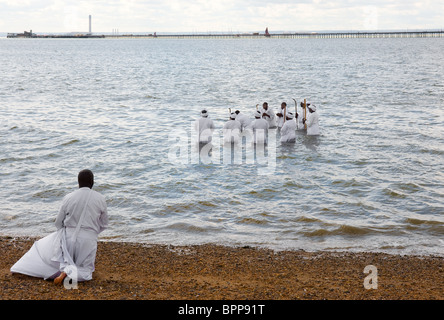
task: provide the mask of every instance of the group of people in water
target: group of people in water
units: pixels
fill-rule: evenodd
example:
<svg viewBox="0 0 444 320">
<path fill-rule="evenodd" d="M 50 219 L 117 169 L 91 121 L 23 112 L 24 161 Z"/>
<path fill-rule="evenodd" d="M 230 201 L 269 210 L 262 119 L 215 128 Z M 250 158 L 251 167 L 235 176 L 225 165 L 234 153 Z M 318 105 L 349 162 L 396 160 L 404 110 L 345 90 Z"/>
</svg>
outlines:
<svg viewBox="0 0 444 320">
<path fill-rule="evenodd" d="M 286 102 L 281 103 L 280 110 L 276 113 L 269 106 L 267 102 L 264 102 L 261 109 L 257 108 L 254 116 L 254 120 L 238 110 L 234 112 L 230 112 L 229 119 L 224 126 L 224 143 L 235 143 L 239 142 L 243 132 L 248 132 L 252 133 L 254 143 L 259 144 L 267 144 L 268 129 L 276 129 L 280 131 L 280 139 L 281 143 L 292 143 L 296 142 L 296 131 L 301 130 L 306 130 L 307 135 L 319 135 L 319 116 L 315 105 L 301 102 L 300 106 L 302 110 L 301 115 L 295 109 L 295 113 L 288 110 Z M 207 110 L 201 110 L 201 118 L 196 120 L 195 128 L 199 135 L 199 143 L 210 143 L 212 139 L 212 133 L 215 128 L 213 120 L 209 116 Z"/>
<path fill-rule="evenodd" d="M 19 273 L 46 279 L 53 279 L 55 284 L 63 284 L 67 287 L 72 288 L 76 286 L 77 281 L 84 281 L 91 280 L 95 265 L 98 234 L 105 230 L 108 224 L 108 217 L 106 201 L 102 195 L 92 189 L 94 182 L 94 174 L 88 169 L 79 172 L 78 177 L 79 189 L 66 196 L 63 200 L 62 205 L 56 220 L 57 231 L 35 242 L 29 251 L 18 260 L 11 268 L 11 273 Z M 236 143 L 241 141 L 242 136 L 252 134 L 253 142 L 257 144 L 266 144 L 269 130 L 275 128 L 280 131 L 280 143 L 295 143 L 297 130 L 306 130 L 307 135 L 319 135 L 319 118 L 314 105 L 301 103 L 302 112 L 300 114 L 289 111 L 285 102 L 281 104 L 280 110 L 275 114 L 265 101 L 261 109 L 257 108 L 253 120 L 238 110 L 229 114 L 229 119 L 224 126 L 224 142 Z M 207 110 L 202 110 L 200 119 L 195 120 L 196 131 L 199 135 L 199 142 L 206 144 L 212 142 L 212 134 L 215 128 L 213 121 L 209 118 Z"/>
</svg>

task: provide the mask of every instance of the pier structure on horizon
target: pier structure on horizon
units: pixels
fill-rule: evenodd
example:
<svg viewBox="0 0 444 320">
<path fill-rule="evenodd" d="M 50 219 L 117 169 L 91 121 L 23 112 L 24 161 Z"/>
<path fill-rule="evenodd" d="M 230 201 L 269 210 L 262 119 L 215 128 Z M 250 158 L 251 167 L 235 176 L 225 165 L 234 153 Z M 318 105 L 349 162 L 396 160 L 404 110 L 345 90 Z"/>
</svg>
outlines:
<svg viewBox="0 0 444 320">
<path fill-rule="evenodd" d="M 195 39 L 231 39 L 235 38 L 246 39 L 259 39 L 263 38 L 286 39 L 325 38 L 323 39 L 336 38 L 433 38 L 444 37 L 444 33 L 443 29 L 438 31 L 393 31 L 381 32 L 377 31 L 373 32 L 360 32 L 356 31 L 346 32 L 308 32 L 286 33 L 269 33 L 265 34 L 255 33 L 240 33 L 236 34 L 230 33 L 204 33 L 182 34 L 132 34 L 110 35 L 105 35 L 105 38 L 144 38 Z"/>
<path fill-rule="evenodd" d="M 65 35 L 55 34 L 40 35 L 32 32 L 25 32 L 20 34 L 14 33 L 8 33 L 6 38 L 97 38 L 120 39 L 128 38 L 163 39 L 260 39 L 264 38 L 277 39 L 316 39 L 359 38 L 440 38 L 444 37 L 444 30 L 427 30 L 425 31 L 372 31 L 328 32 L 307 32 L 285 33 L 233 33 L 219 33 L 161 34 L 155 32 L 152 34 L 120 34 L 113 32 L 113 34 L 95 34 L 91 33 L 85 34 L 69 34 Z"/>
</svg>

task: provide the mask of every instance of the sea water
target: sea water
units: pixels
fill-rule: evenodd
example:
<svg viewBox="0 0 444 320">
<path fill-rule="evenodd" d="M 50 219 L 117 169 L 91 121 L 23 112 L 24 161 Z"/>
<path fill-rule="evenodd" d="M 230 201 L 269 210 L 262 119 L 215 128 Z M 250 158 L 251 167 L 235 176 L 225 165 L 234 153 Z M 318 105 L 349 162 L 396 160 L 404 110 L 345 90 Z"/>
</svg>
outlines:
<svg viewBox="0 0 444 320">
<path fill-rule="evenodd" d="M 287 249 L 354 251 L 378 251 L 402 254 L 444 255 L 444 39 L 199 39 L 2 39 L 0 46 L 0 235 L 41 237 L 55 230 L 54 221 L 64 196 L 77 188 L 77 172 L 87 167 L 95 173 L 95 189 L 106 197 L 110 219 L 109 228 L 100 235 L 101 240 L 183 245 L 209 243 Z M 252 118 L 257 106 L 266 101 L 277 112 L 281 102 L 286 102 L 290 111 L 295 111 L 294 99 L 315 104 L 320 116 L 320 137 L 311 137 L 299 131 L 294 144 L 280 144 L 278 130 L 271 130 L 269 145 L 262 150 L 252 148 L 246 141 L 237 149 L 229 150 L 223 142 L 222 129 L 230 111 L 239 110 Z M 205 108 L 215 123 L 213 152 L 204 159 L 193 144 L 193 123 Z M 241 151 L 240 159 L 232 156 L 235 150 Z M 262 160 L 255 153 L 263 150 Z"/>
</svg>

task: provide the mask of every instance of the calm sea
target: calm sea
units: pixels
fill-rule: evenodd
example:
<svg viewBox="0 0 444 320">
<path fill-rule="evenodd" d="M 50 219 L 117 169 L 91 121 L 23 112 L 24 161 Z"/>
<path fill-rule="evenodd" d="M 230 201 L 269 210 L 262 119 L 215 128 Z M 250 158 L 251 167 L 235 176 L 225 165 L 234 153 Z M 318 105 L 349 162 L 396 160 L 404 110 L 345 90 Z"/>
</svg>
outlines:
<svg viewBox="0 0 444 320">
<path fill-rule="evenodd" d="M 257 246 L 279 249 L 378 251 L 403 254 L 444 255 L 444 39 L 337 39 L 185 40 L 149 39 L 132 40 L 88 39 L 3 39 L 0 46 L 0 234 L 15 236 L 43 236 L 55 230 L 54 223 L 63 196 L 77 188 L 77 172 L 85 168 L 93 169 L 96 179 L 95 189 L 107 198 L 110 220 L 110 228 L 101 234 L 101 240 L 169 244 L 177 245 L 208 243 Z M 228 150 L 219 138 L 230 107 L 252 117 L 257 105 L 267 101 L 274 110 L 285 100 L 292 111 L 295 99 L 299 102 L 304 98 L 317 106 L 320 117 L 321 136 L 314 138 L 298 132 L 295 145 L 280 145 L 278 131 L 264 152 L 266 163 L 259 157 L 247 158 L 252 151 L 248 143 L 241 146 L 240 162 L 223 156 Z M 191 124 L 205 107 L 216 124 L 215 147 L 208 161 L 202 161 L 192 144 Z"/>
</svg>

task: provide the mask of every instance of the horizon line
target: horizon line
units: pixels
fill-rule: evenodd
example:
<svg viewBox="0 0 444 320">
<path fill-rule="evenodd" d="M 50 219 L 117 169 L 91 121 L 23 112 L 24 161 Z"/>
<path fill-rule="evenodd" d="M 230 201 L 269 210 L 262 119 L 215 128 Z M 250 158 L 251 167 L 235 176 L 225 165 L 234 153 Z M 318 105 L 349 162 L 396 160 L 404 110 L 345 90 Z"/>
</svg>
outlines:
<svg viewBox="0 0 444 320">
<path fill-rule="evenodd" d="M 171 34 L 175 35 L 190 34 L 231 34 L 235 35 L 240 34 L 249 34 L 254 33 L 265 34 L 265 30 L 257 31 L 259 30 L 251 31 L 232 31 L 234 30 L 226 31 L 209 31 L 211 30 L 203 31 L 120 31 L 117 28 L 112 31 L 98 31 L 94 32 L 84 31 L 46 31 L 32 32 L 35 34 L 81 34 L 79 33 L 88 34 L 117 34 L 121 35 L 130 33 L 133 34 Z M 270 34 L 281 34 L 286 33 L 290 34 L 295 33 L 314 33 L 312 32 L 321 33 L 348 33 L 371 32 L 375 33 L 382 32 L 404 32 L 427 31 L 444 31 L 443 27 L 439 28 L 409 28 L 387 29 L 320 29 L 302 30 L 294 31 L 296 30 L 287 31 L 283 30 L 269 31 Z M 0 31 L 0 34 L 17 33 L 17 32 Z M 29 32 L 26 30 L 22 30 L 24 31 Z"/>
</svg>

